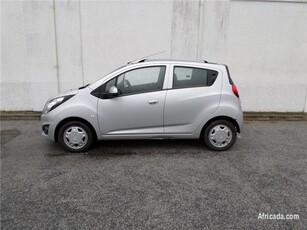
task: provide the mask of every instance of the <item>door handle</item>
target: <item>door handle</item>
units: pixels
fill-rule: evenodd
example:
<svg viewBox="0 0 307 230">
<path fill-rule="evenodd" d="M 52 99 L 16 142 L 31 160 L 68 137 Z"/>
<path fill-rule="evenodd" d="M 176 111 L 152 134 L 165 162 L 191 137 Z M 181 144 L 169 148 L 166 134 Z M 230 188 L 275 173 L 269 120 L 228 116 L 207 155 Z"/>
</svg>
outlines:
<svg viewBox="0 0 307 230">
<path fill-rule="evenodd" d="M 151 100 L 147 102 L 150 104 L 156 104 L 160 101 L 156 100 Z"/>
</svg>

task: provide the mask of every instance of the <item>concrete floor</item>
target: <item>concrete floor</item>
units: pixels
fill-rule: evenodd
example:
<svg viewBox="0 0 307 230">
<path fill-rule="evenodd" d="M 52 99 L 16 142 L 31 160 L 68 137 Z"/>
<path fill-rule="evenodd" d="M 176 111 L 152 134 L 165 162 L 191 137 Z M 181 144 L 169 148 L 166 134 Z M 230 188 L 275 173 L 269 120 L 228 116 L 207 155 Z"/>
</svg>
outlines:
<svg viewBox="0 0 307 230">
<path fill-rule="evenodd" d="M 62 148 L 43 138 L 39 121 L 2 121 L 1 126 L 1 229 L 185 229 L 304 229 L 307 224 L 306 208 L 307 200 L 307 173 L 307 122 L 250 122 L 245 124 L 243 133 L 231 150 L 218 153 L 207 150 L 199 141 L 189 140 L 141 141 L 110 141 L 97 143 L 87 154 L 73 154 L 65 152 Z M 258 220 L 259 213 L 272 214 L 299 214 L 299 220 Z"/>
</svg>

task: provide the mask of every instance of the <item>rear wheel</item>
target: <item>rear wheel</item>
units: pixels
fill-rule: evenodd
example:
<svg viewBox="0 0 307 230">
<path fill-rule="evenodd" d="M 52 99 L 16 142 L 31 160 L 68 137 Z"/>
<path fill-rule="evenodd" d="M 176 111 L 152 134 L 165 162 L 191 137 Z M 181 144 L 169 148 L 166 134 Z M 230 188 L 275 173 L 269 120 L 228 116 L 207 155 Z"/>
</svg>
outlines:
<svg viewBox="0 0 307 230">
<path fill-rule="evenodd" d="M 85 124 L 81 122 L 77 121 L 72 121 L 65 124 L 60 128 L 58 138 L 59 136 L 59 143 L 67 150 L 71 152 L 82 152 L 88 150 L 91 146 L 93 142 L 93 134 L 90 128 Z"/>
<path fill-rule="evenodd" d="M 203 138 L 206 145 L 209 149 L 216 151 L 223 151 L 228 149 L 235 143 L 237 136 L 236 128 L 235 127 L 231 122 L 224 120 L 218 120 L 209 124 L 206 128 L 204 132 Z"/>
</svg>

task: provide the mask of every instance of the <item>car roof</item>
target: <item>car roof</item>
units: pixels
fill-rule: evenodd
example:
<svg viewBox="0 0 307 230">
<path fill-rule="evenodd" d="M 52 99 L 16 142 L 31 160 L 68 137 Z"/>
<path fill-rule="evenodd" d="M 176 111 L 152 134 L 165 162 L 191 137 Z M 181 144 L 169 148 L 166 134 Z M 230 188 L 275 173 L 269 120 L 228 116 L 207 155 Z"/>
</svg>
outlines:
<svg viewBox="0 0 307 230">
<path fill-rule="evenodd" d="M 194 59 L 196 60 L 179 59 L 146 59 L 145 62 L 191 62 L 204 63 L 204 60 L 198 60 Z"/>
<path fill-rule="evenodd" d="M 130 64 L 134 64 L 148 62 L 155 62 L 172 64 L 170 63 L 187 63 L 204 64 L 221 65 L 225 65 L 223 64 L 216 63 L 205 61 L 207 60 L 192 59 L 186 60 L 188 59 L 149 59 L 144 58 L 133 61 L 127 63 Z"/>
</svg>

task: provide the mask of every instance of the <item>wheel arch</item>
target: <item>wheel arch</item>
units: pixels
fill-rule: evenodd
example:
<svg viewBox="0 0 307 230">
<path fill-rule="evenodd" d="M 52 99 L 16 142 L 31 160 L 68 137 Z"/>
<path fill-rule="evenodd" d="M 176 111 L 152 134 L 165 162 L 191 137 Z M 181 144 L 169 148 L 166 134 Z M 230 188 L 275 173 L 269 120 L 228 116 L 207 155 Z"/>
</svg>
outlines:
<svg viewBox="0 0 307 230">
<path fill-rule="evenodd" d="M 240 127 L 236 120 L 228 116 L 219 116 L 212 118 L 206 122 L 202 129 L 200 135 L 200 139 L 204 134 L 205 130 L 208 126 L 211 123 L 217 120 L 225 120 L 231 123 L 236 127 L 236 131 L 239 133 L 241 132 Z"/>
<path fill-rule="evenodd" d="M 56 127 L 54 135 L 54 138 L 55 142 L 58 142 L 58 137 L 60 128 L 66 123 L 72 121 L 78 121 L 83 123 L 89 127 L 92 132 L 94 140 L 95 140 L 99 139 L 97 138 L 97 134 L 92 124 L 86 120 L 82 118 L 78 117 L 70 117 L 63 119 Z"/>
</svg>

